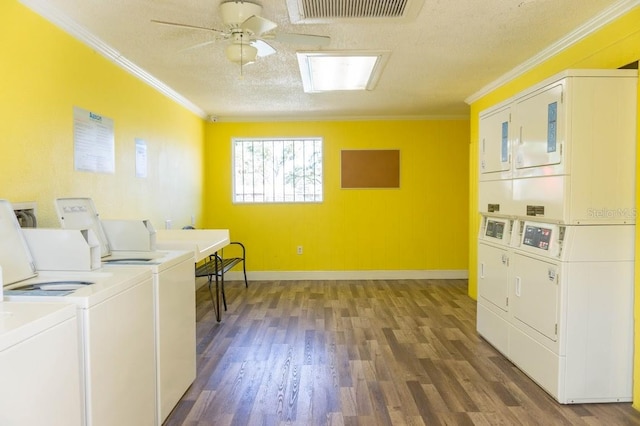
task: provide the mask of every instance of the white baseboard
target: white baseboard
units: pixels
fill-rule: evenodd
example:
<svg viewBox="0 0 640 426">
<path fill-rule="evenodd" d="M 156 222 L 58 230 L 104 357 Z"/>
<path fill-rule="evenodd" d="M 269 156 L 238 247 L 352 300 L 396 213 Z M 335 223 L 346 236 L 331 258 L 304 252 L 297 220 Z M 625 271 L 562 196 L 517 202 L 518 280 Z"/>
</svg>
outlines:
<svg viewBox="0 0 640 426">
<path fill-rule="evenodd" d="M 388 279 L 468 279 L 468 270 L 363 270 L 361 271 L 251 271 L 247 272 L 248 280 L 265 281 L 304 280 L 365 280 Z M 225 274 L 225 281 L 231 281 L 244 280 L 242 271 L 231 271 Z"/>
</svg>

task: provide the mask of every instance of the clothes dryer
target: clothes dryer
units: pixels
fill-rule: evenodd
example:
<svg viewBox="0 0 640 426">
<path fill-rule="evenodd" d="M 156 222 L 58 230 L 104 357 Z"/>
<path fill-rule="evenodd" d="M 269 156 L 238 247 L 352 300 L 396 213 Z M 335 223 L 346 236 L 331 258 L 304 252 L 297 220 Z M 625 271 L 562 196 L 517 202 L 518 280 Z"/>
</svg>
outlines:
<svg viewBox="0 0 640 426">
<path fill-rule="evenodd" d="M 10 302 L 29 302 L 67 304 L 74 304 L 79 330 L 79 352 L 83 415 L 83 424 L 90 426 L 133 425 L 151 425 L 155 423 L 155 364 L 153 297 L 152 273 L 148 268 L 114 268 L 91 271 L 39 271 L 23 237 L 10 203 L 0 199 L 0 264 L 5 265 L 4 297 Z"/>
<path fill-rule="evenodd" d="M 480 231 L 478 237 L 478 292 L 477 315 L 477 332 L 501 352 L 507 355 L 510 323 L 509 315 L 510 263 L 511 254 L 510 241 L 514 224 L 514 218 L 483 216 Z"/>
<path fill-rule="evenodd" d="M 510 330 L 508 356 L 519 367 L 561 403 L 616 402 L 632 400 L 633 351 L 634 243 L 636 228 L 632 225 L 571 226 L 532 221 L 520 221 L 511 262 L 513 294 L 510 305 L 512 326 Z"/>
</svg>

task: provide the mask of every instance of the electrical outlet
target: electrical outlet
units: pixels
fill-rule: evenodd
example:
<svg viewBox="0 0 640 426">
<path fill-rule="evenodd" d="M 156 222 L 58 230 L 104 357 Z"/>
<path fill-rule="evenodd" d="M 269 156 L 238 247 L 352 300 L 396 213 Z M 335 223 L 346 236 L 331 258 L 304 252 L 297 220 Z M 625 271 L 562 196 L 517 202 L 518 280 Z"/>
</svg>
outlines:
<svg viewBox="0 0 640 426">
<path fill-rule="evenodd" d="M 302 255 L 303 253 L 303 246 L 297 246 L 297 253 L 298 255 Z"/>
<path fill-rule="evenodd" d="M 194 226 L 195 226 L 195 215 L 191 215 L 191 225 Z"/>
<path fill-rule="evenodd" d="M 168 220 L 165 220 L 165 229 L 171 229 L 172 225 L 172 221 L 170 219 L 166 219 Z"/>
</svg>

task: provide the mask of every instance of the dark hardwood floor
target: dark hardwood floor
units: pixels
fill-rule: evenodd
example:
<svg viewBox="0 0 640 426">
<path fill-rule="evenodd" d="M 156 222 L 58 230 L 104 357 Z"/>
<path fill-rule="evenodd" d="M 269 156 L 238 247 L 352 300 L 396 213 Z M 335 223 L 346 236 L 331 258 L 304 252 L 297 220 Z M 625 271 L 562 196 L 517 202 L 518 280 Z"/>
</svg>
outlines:
<svg viewBox="0 0 640 426">
<path fill-rule="evenodd" d="M 373 281 L 298 281 L 250 282 L 247 290 L 242 282 L 228 282 L 226 287 L 229 306 L 220 323 L 216 323 L 206 286 L 197 291 L 198 376 L 168 419 L 166 425 L 498 425 L 640 425 L 640 415 L 629 403 L 560 405 L 482 339 L 475 331 L 476 304 L 467 294 L 467 283 L 463 280 L 377 280 Z"/>
</svg>

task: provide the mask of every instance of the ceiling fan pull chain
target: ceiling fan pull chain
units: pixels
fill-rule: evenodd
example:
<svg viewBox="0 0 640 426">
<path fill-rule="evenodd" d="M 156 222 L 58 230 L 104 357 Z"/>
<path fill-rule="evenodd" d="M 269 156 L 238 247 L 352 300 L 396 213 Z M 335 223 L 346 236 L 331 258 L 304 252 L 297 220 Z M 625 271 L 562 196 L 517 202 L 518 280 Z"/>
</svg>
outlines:
<svg viewBox="0 0 640 426">
<path fill-rule="evenodd" d="M 243 39 L 244 33 L 241 33 L 240 36 L 240 43 L 241 41 L 240 48 L 240 74 L 241 80 L 243 77 L 243 70 L 244 50 L 244 44 Z"/>
</svg>

